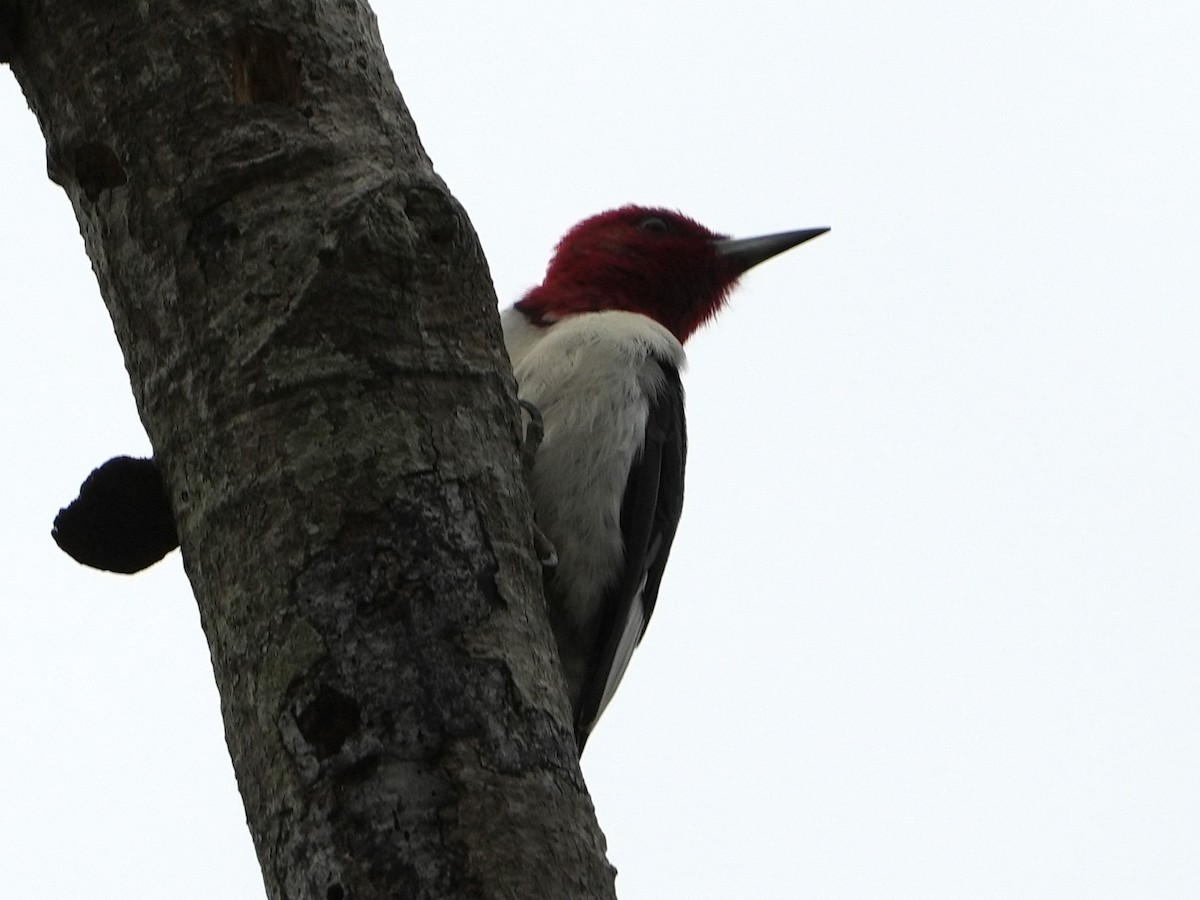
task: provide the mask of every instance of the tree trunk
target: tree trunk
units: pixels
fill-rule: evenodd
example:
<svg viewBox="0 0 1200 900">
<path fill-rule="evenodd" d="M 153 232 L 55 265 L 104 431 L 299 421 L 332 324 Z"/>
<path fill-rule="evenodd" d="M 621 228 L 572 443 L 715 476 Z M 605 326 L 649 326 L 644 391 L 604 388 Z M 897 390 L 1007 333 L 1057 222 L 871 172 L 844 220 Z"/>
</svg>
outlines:
<svg viewBox="0 0 1200 900">
<path fill-rule="evenodd" d="M 469 221 L 430 166 L 385 60 L 373 17 L 364 2 L 100 2 L 93 0 L 0 0 L 0 56 L 7 56 L 45 135 L 50 175 L 71 199 L 130 374 L 135 398 L 171 494 L 185 561 L 210 647 L 230 750 L 270 898 L 612 897 L 613 875 L 581 776 L 530 542 L 530 509 L 520 469 L 515 391 L 500 340 L 488 271 Z"/>
</svg>

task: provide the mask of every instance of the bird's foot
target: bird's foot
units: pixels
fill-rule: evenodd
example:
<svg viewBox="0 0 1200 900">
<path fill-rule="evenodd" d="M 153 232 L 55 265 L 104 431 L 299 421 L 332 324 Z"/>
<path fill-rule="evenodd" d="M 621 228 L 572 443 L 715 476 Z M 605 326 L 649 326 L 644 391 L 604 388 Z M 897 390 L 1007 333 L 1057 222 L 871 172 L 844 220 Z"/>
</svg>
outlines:
<svg viewBox="0 0 1200 900">
<path fill-rule="evenodd" d="M 535 550 L 538 559 L 546 575 L 558 566 L 557 552 L 552 542 L 535 522 L 534 527 L 534 538 Z"/>
<path fill-rule="evenodd" d="M 518 400 L 528 418 L 525 424 L 524 435 L 522 446 L 522 458 L 525 472 L 527 477 L 532 471 L 537 452 L 544 437 L 544 424 L 542 414 L 536 405 L 526 400 Z"/>
<path fill-rule="evenodd" d="M 527 479 L 531 475 L 538 450 L 544 437 L 544 424 L 542 414 L 536 405 L 526 400 L 518 400 L 526 416 L 522 455 L 523 466 Z M 535 521 L 534 526 L 534 540 L 537 557 L 545 571 L 553 570 L 558 564 L 557 550 Z"/>
</svg>

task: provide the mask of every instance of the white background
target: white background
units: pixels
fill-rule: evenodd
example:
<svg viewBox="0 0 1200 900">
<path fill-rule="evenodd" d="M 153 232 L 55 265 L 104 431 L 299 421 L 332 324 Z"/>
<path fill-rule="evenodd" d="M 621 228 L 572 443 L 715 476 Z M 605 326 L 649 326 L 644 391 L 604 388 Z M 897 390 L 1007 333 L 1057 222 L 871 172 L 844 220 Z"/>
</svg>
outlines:
<svg viewBox="0 0 1200 900">
<path fill-rule="evenodd" d="M 654 621 L 617 699 L 593 737 L 584 765 L 624 898 L 1200 898 L 1200 145 L 1200 9 L 1194 2 L 828 3 L 612 3 L 400 4 L 376 3 L 391 63 L 434 163 L 474 218 L 505 304 L 538 281 L 556 238 L 580 217 L 627 202 L 669 205 L 736 236 L 828 224 L 834 231 L 753 271 L 719 321 L 689 342 L 689 499 Z M 0 407 L 4 416 L 0 578 L 0 897 L 260 900 L 264 894 L 228 760 L 205 641 L 177 555 L 135 578 L 85 571 L 56 550 L 48 526 L 93 466 L 114 454 L 147 451 L 120 357 L 66 198 L 45 177 L 43 141 L 10 73 L 0 70 Z"/>
</svg>

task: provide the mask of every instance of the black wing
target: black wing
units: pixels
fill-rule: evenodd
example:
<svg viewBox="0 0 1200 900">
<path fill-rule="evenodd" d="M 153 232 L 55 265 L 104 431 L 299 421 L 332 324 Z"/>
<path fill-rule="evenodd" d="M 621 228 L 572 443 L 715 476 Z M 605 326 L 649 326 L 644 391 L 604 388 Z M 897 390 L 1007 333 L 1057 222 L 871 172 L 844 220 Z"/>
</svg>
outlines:
<svg viewBox="0 0 1200 900">
<path fill-rule="evenodd" d="M 161 474 L 153 459 L 116 457 L 93 471 L 81 486 L 79 497 L 59 513 L 54 522 L 52 536 L 61 549 L 79 562 L 98 569 L 130 574 L 149 567 L 178 546 L 175 523 Z"/>
<path fill-rule="evenodd" d="M 683 391 L 676 367 L 660 361 L 665 379 L 662 387 L 650 403 L 643 453 L 632 463 L 622 504 L 621 525 L 624 543 L 624 566 L 621 578 L 606 596 L 603 606 L 605 616 L 576 713 L 575 732 L 580 753 L 594 725 L 612 697 L 653 612 L 661 580 L 682 509 L 686 452 L 686 432 Z"/>
</svg>

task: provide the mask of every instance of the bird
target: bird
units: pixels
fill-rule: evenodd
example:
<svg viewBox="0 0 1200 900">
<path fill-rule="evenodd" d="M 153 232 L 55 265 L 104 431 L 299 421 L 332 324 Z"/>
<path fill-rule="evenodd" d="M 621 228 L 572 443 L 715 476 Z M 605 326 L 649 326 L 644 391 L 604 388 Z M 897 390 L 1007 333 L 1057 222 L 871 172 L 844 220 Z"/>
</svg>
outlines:
<svg viewBox="0 0 1200 900">
<path fill-rule="evenodd" d="M 811 228 L 737 240 L 717 233 L 675 210 L 629 205 L 587 218 L 567 232 L 555 249 L 542 282 L 500 315 L 504 339 L 518 387 L 518 398 L 536 420 L 539 437 L 528 478 L 536 525 L 555 552 L 544 573 L 548 612 L 565 679 L 579 754 L 616 691 L 653 612 L 683 505 L 687 440 L 681 372 L 685 366 L 684 342 L 722 309 L 739 278 L 755 265 L 830 230 Z"/>
<path fill-rule="evenodd" d="M 681 371 L 685 368 L 684 342 L 721 310 L 741 276 L 759 263 L 830 230 L 814 228 L 736 239 L 714 232 L 676 210 L 630 205 L 591 216 L 572 227 L 556 245 L 542 282 L 500 314 L 503 338 L 527 421 L 528 480 L 538 534 L 550 545 L 542 564 L 547 607 L 572 712 L 572 727 L 579 754 L 613 697 L 653 613 L 683 505 L 687 439 Z M 59 513 L 51 534 L 62 549 L 78 561 L 95 568 L 132 574 L 153 564 L 178 546 L 175 521 L 155 459 L 117 457 L 95 469 L 82 486 L 79 498 Z"/>
</svg>

